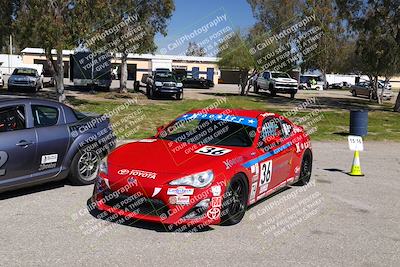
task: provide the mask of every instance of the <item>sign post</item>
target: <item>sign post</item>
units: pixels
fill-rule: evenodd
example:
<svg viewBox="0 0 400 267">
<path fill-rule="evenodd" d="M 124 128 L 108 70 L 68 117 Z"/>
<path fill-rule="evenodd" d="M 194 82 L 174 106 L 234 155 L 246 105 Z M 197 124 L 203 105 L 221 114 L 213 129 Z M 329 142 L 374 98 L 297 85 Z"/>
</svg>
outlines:
<svg viewBox="0 0 400 267">
<path fill-rule="evenodd" d="M 359 151 L 363 151 L 364 150 L 363 141 L 361 136 L 355 136 L 349 135 L 351 136 L 348 136 L 349 149 L 354 152 L 354 156 L 352 165 L 351 170 L 348 174 L 352 176 L 364 176 L 364 175 L 361 170 L 359 154 Z"/>
</svg>

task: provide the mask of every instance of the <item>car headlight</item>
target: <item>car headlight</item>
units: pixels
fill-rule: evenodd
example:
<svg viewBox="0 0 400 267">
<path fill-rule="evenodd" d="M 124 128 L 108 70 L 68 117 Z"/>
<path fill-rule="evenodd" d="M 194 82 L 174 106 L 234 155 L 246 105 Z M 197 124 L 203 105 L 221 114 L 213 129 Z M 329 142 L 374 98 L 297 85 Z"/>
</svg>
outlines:
<svg viewBox="0 0 400 267">
<path fill-rule="evenodd" d="M 108 167 L 107 162 L 108 161 L 104 160 L 100 163 L 99 174 L 107 175 L 106 176 L 108 175 Z"/>
<path fill-rule="evenodd" d="M 202 188 L 208 185 L 212 182 L 214 178 L 214 174 L 211 170 L 207 170 L 209 171 L 206 171 L 194 174 L 181 178 L 172 181 L 168 184 L 177 186 L 179 185 L 183 186 L 183 185 L 196 187 L 198 188 Z"/>
<path fill-rule="evenodd" d="M 181 83 L 177 83 L 176 86 L 179 87 L 183 87 L 183 84 Z"/>
<path fill-rule="evenodd" d="M 163 86 L 163 83 L 161 82 L 156 81 L 155 84 L 155 86 L 159 87 Z"/>
</svg>

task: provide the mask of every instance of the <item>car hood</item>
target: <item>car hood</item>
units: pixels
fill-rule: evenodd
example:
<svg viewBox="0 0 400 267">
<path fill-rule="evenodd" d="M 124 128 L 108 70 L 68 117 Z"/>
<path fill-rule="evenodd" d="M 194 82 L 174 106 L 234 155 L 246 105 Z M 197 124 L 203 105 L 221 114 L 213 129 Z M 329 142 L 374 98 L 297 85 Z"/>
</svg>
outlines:
<svg viewBox="0 0 400 267">
<path fill-rule="evenodd" d="M 297 83 L 297 80 L 289 78 L 273 78 L 276 82 L 291 83 Z"/>
<path fill-rule="evenodd" d="M 203 145 L 189 144 L 157 139 L 146 139 L 130 143 L 119 147 L 110 154 L 108 158 L 108 175 L 111 182 L 115 182 L 119 179 L 123 178 L 127 178 L 132 175 L 140 179 L 145 179 L 147 184 L 159 185 L 184 176 L 208 170 L 216 171 L 222 168 L 226 169 L 226 162 L 240 164 L 251 158 L 250 152 L 251 148 L 233 147 L 229 147 L 216 145 L 215 147 L 230 149 L 230 152 L 221 156 L 212 156 L 195 153 L 195 151 L 205 146 Z"/>
</svg>

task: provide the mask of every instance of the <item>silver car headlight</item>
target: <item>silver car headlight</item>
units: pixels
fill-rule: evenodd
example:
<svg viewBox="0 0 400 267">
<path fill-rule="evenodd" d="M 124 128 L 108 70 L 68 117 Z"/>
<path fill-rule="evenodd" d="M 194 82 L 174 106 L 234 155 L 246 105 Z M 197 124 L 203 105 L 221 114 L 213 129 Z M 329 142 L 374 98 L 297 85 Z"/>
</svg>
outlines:
<svg viewBox="0 0 400 267">
<path fill-rule="evenodd" d="M 185 185 L 188 186 L 192 186 L 197 188 L 201 188 L 205 187 L 210 184 L 213 180 L 214 179 L 214 175 L 212 171 L 208 170 L 209 171 L 206 171 L 194 174 L 181 178 L 174 180 L 169 183 L 170 185 L 181 186 Z"/>
</svg>

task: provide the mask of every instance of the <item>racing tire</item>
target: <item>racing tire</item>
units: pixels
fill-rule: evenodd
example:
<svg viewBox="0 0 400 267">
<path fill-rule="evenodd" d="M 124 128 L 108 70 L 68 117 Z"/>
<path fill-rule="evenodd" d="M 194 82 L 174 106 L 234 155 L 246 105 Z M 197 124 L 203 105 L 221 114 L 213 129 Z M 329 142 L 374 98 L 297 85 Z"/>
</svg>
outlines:
<svg viewBox="0 0 400 267">
<path fill-rule="evenodd" d="M 100 158 L 95 151 L 87 150 L 88 147 L 85 147 L 77 151 L 72 161 L 70 170 L 69 177 L 70 182 L 74 185 L 87 185 L 92 184 L 96 180 L 99 169 L 100 163 Z"/>
<path fill-rule="evenodd" d="M 352 90 L 352 95 L 353 97 L 357 97 L 357 94 L 355 90 Z"/>
<path fill-rule="evenodd" d="M 232 178 L 226 191 L 224 197 L 222 205 L 221 214 L 221 224 L 226 226 L 230 225 L 234 225 L 240 222 L 243 218 L 247 209 L 248 195 L 248 184 L 247 180 L 245 176 L 241 174 L 237 174 Z"/>
<path fill-rule="evenodd" d="M 311 177 L 312 171 L 312 154 L 310 150 L 306 150 L 304 154 L 303 155 L 302 164 L 301 162 L 300 176 L 299 180 L 295 183 L 295 185 L 302 186 L 307 185 L 309 182 Z"/>
<path fill-rule="evenodd" d="M 295 98 L 295 94 L 297 93 L 291 93 L 290 96 L 291 99 L 294 99 Z"/>
</svg>

